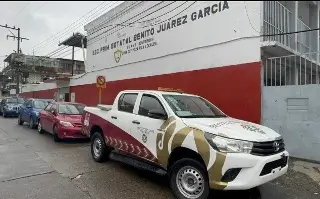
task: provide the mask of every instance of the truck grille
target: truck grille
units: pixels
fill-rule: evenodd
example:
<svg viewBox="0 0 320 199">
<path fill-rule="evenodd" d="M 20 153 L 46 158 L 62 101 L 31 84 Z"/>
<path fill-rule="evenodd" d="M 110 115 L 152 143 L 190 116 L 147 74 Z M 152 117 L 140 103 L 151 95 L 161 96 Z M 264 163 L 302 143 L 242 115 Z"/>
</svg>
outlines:
<svg viewBox="0 0 320 199">
<path fill-rule="evenodd" d="M 266 164 L 265 165 L 260 174 L 260 176 L 263 176 L 271 173 L 273 169 L 280 167 L 283 168 L 287 165 L 288 159 L 288 157 L 287 156 L 283 156 L 282 158 L 268 163 Z"/>
<path fill-rule="evenodd" d="M 253 143 L 253 147 L 251 153 L 253 155 L 264 156 L 273 155 L 284 151 L 285 149 L 285 145 L 283 139 L 274 141 L 266 142 L 255 142 Z"/>
</svg>

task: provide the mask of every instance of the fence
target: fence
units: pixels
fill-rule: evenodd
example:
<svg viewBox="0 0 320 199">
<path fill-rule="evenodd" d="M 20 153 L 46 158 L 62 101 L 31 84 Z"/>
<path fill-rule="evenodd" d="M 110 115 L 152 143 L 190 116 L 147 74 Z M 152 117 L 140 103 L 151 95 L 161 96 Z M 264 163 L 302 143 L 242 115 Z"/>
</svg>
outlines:
<svg viewBox="0 0 320 199">
<path fill-rule="evenodd" d="M 263 60 L 263 66 L 264 86 L 277 86 L 296 85 L 319 84 L 319 52 L 313 52 L 311 53 L 307 53 L 303 54 L 293 55 L 278 57 L 273 57 Z M 311 58 L 318 58 L 318 61 Z"/>
<path fill-rule="evenodd" d="M 290 26 L 290 21 L 293 20 L 292 12 L 278 1 L 264 1 L 263 4 L 264 9 L 263 30 L 263 34 L 265 35 L 269 35 L 285 33 L 289 32 L 293 30 L 293 27 Z M 277 35 L 273 36 L 266 36 L 262 39 L 265 41 L 276 41 L 282 44 L 291 48 L 294 48 L 293 43 L 293 35 Z"/>
</svg>

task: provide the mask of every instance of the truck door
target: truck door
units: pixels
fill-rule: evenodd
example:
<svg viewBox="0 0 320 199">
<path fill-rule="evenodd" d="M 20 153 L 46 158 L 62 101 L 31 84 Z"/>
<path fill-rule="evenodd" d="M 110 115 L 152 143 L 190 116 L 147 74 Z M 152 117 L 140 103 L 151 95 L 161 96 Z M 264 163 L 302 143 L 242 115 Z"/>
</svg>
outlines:
<svg viewBox="0 0 320 199">
<path fill-rule="evenodd" d="M 133 123 L 131 131 L 133 136 L 141 143 L 142 143 L 147 150 L 149 152 L 144 151 L 141 155 L 147 159 L 151 160 L 152 157 L 156 157 L 157 153 L 157 142 L 156 144 L 157 133 L 162 125 L 166 119 L 162 118 L 163 119 L 156 118 L 149 115 L 149 111 L 155 111 L 164 115 L 167 115 L 167 112 L 165 108 L 162 103 L 157 96 L 150 94 L 142 94 L 141 99 L 138 103 L 139 103 L 138 107 L 135 114 L 134 113 L 133 119 L 134 123 Z M 152 153 L 152 156 L 148 155 L 148 152 Z"/>
<path fill-rule="evenodd" d="M 131 136 L 132 136 L 131 127 L 133 123 L 132 122 L 133 115 L 134 117 L 133 111 L 135 106 L 138 93 L 124 93 L 119 97 L 118 104 L 118 110 L 112 110 L 110 111 L 108 121 L 110 121 L 111 125 L 109 125 L 108 130 L 105 134 L 105 138 L 106 144 L 110 145 L 116 148 L 123 150 L 128 151 L 129 149 L 130 144 L 134 142 Z"/>
</svg>

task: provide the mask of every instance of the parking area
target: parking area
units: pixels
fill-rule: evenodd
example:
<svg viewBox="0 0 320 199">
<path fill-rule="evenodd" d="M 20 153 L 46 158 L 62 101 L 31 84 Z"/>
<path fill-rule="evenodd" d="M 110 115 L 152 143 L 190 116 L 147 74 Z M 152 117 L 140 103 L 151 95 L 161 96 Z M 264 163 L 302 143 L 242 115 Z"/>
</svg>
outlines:
<svg viewBox="0 0 320 199">
<path fill-rule="evenodd" d="M 48 198 L 93 198 L 97 199 L 142 198 L 162 199 L 163 198 L 174 198 L 169 189 L 166 177 L 161 176 L 132 168 L 124 164 L 112 161 L 100 164 L 93 161 L 90 152 L 90 143 L 86 141 L 76 142 L 67 142 L 55 143 L 52 136 L 48 134 L 40 134 L 35 130 L 29 129 L 28 125 L 18 126 L 16 118 L 6 118 L 0 117 L 0 198 L 39 198 L 43 199 Z M 291 160 L 288 174 L 272 182 L 251 190 L 226 192 L 222 191 L 212 191 L 211 198 L 239 198 L 261 199 L 289 199 L 298 198 L 311 199 L 320 197 L 320 166 L 316 164 L 308 163 L 297 160 Z"/>
</svg>

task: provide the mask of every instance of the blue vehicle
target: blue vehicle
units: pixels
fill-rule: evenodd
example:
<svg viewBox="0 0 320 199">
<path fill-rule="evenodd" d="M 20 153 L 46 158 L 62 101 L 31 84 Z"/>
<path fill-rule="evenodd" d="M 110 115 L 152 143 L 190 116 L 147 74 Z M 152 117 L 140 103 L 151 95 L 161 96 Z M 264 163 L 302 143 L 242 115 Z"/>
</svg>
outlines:
<svg viewBox="0 0 320 199">
<path fill-rule="evenodd" d="M 9 98 L 2 99 L 0 105 L 0 114 L 4 117 L 13 116 L 17 117 L 19 114 L 19 110 L 22 105 L 23 105 L 24 101 L 24 99 L 23 98 L 11 97 L 7 97 Z"/>
<path fill-rule="evenodd" d="M 38 123 L 38 118 L 39 112 L 43 109 L 50 103 L 54 101 L 55 100 L 49 99 L 35 99 L 31 98 L 33 99 L 26 99 L 25 102 L 20 109 L 18 117 L 18 123 L 19 125 L 23 125 L 24 121 L 28 123 L 30 128 L 33 129 L 37 127 Z"/>
</svg>

